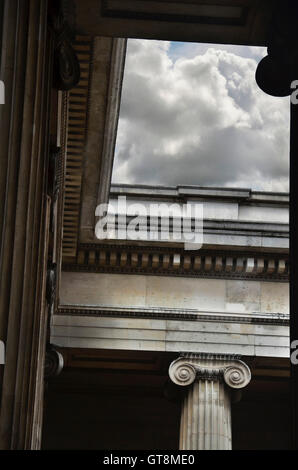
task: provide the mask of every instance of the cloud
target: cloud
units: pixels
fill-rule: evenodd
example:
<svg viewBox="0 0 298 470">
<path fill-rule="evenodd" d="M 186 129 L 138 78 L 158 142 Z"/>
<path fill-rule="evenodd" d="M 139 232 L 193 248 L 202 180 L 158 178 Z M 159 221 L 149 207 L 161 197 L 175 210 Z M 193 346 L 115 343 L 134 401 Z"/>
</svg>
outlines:
<svg viewBox="0 0 298 470">
<path fill-rule="evenodd" d="M 288 191 L 289 141 L 289 99 L 271 97 L 263 93 L 256 85 L 254 76 L 257 63 L 264 54 L 264 49 L 227 46 L 198 45 L 142 40 L 129 40 L 116 148 L 113 178 L 114 183 L 170 185 L 186 184 L 208 186 L 242 186 L 259 190 Z"/>
<path fill-rule="evenodd" d="M 247 58 L 251 58 L 259 61 L 263 57 L 267 54 L 266 48 L 262 47 L 219 44 L 198 43 L 170 42 L 169 55 L 173 61 L 177 60 L 181 56 L 188 58 L 192 58 L 198 55 L 204 54 L 209 48 L 213 48 L 217 50 L 227 51 L 239 56 Z"/>
</svg>

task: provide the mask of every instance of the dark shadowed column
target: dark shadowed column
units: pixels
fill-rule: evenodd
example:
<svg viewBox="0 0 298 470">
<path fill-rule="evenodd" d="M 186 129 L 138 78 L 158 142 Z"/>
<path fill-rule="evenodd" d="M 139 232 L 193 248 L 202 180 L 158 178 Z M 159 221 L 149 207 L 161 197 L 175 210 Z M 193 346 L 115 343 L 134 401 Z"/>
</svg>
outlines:
<svg viewBox="0 0 298 470">
<path fill-rule="evenodd" d="M 276 1 L 276 8 L 272 18 L 271 31 L 271 36 L 268 40 L 268 54 L 259 64 L 256 73 L 256 80 L 260 88 L 269 95 L 282 97 L 291 95 L 294 91 L 293 82 L 298 80 L 298 30 L 297 26 L 298 10 L 298 4 L 295 0 Z M 290 150 L 290 272 L 290 342 L 298 341 L 298 318 L 297 314 L 298 296 L 298 216 L 298 186 L 297 182 L 298 168 L 298 104 L 291 103 Z M 294 449 L 298 449 L 298 365 L 291 364 L 292 427 L 292 445 Z"/>
<path fill-rule="evenodd" d="M 45 297 L 49 212 L 49 199 L 47 195 L 48 139 L 50 85 L 52 77 L 52 43 L 47 24 L 48 0 L 8 0 L 4 2 L 1 58 L 1 76 L 6 88 L 5 105 L 0 105 L 0 168 L 0 339 L 5 342 L 6 352 L 5 366 L 1 366 L 0 449 L 37 449 L 40 444 L 43 401 L 43 368 L 46 338 L 47 310 Z"/>
</svg>

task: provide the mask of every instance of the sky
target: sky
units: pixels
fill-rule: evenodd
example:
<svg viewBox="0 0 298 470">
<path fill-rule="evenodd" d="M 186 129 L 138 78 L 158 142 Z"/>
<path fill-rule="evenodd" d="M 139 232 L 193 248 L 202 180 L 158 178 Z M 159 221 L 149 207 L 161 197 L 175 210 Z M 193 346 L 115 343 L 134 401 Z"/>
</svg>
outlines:
<svg viewBox="0 0 298 470">
<path fill-rule="evenodd" d="M 266 48 L 254 47 L 173 42 L 135 39 L 129 39 L 128 43 L 112 180 L 113 183 L 161 185 L 169 186 L 190 185 L 250 188 L 259 191 L 289 191 L 289 119 L 290 99 L 271 97 L 260 90 L 255 81 L 255 71 L 258 63 L 266 53 Z"/>
</svg>

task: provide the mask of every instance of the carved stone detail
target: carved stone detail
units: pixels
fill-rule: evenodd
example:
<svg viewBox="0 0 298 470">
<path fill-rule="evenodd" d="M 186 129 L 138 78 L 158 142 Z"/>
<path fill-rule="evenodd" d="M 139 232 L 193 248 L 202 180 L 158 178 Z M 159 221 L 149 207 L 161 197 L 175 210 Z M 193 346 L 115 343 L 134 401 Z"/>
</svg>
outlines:
<svg viewBox="0 0 298 470">
<path fill-rule="evenodd" d="M 179 363 L 180 359 L 177 359 L 179 360 L 173 362 L 170 367 L 169 371 L 169 375 L 171 379 L 176 385 L 187 386 L 193 383 L 195 380 L 197 374 L 197 370 L 196 369 L 193 365 L 183 361 Z"/>
<path fill-rule="evenodd" d="M 224 375 L 223 375 L 225 383 L 230 387 L 236 389 L 244 388 L 250 382 L 251 378 L 251 374 L 250 370 L 247 365 L 243 362 L 239 360 L 237 363 L 227 367 L 224 370 Z"/>
<path fill-rule="evenodd" d="M 174 383 L 181 386 L 187 386 L 193 383 L 196 379 L 213 380 L 218 380 L 223 381 L 230 387 L 236 389 L 244 388 L 251 381 L 251 375 L 249 367 L 242 361 L 234 356 L 220 355 L 215 356 L 202 354 L 192 354 L 188 355 L 184 355 L 172 362 L 169 368 L 169 376 Z"/>
<path fill-rule="evenodd" d="M 54 62 L 55 68 L 54 81 L 57 88 L 61 90 L 69 90 L 77 85 L 80 79 L 80 65 L 77 57 L 72 45 L 74 39 L 75 11 L 73 0 L 60 0 L 60 2 L 53 2 L 53 5 L 51 13 L 52 27 L 55 34 L 55 58 Z"/>
<path fill-rule="evenodd" d="M 59 375 L 63 369 L 64 363 L 63 355 L 52 346 L 47 349 L 45 359 L 44 371 L 44 375 L 46 379 Z"/>
<path fill-rule="evenodd" d="M 67 39 L 63 39 L 63 41 L 59 38 L 57 46 L 55 50 L 56 80 L 56 84 L 58 89 L 65 90 L 69 90 L 76 86 L 80 79 L 80 66 L 75 52 L 71 44 Z"/>
<path fill-rule="evenodd" d="M 151 247 L 142 248 L 133 246 L 101 245 L 79 245 L 77 259 L 72 262 L 64 263 L 63 270 L 72 271 L 104 272 L 152 274 L 180 276 L 235 279 L 288 280 L 289 272 L 288 257 L 284 255 L 278 257 L 271 255 L 266 257 L 257 253 L 249 254 L 230 253 L 229 256 L 222 253 L 208 251 L 199 256 L 194 253 L 186 255 L 183 250 L 179 253 L 172 249 Z M 82 253 L 82 262 L 79 264 L 79 253 Z"/>
</svg>

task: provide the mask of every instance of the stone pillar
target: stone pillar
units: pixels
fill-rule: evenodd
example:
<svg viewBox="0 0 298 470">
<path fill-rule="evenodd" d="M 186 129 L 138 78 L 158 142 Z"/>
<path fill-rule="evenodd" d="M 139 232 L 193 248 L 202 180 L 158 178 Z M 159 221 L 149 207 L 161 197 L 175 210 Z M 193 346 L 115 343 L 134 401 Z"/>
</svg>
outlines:
<svg viewBox="0 0 298 470">
<path fill-rule="evenodd" d="M 68 90 L 78 81 L 77 62 L 68 39 L 68 26 L 62 12 L 67 11 L 69 2 L 58 2 L 50 0 L 6 0 L 2 2 L 3 14 L 3 26 L 1 46 L 0 79 L 5 83 L 5 104 L 0 106 L 0 124 L 1 134 L 0 159 L 0 339 L 5 345 L 5 364 L 0 366 L 0 450 L 39 449 L 41 444 L 44 386 L 44 363 L 48 330 L 48 306 L 52 303 L 54 278 L 53 269 L 47 277 L 47 267 L 51 248 L 50 237 L 50 226 L 52 198 L 50 194 L 49 148 L 52 134 L 51 123 L 58 119 L 57 110 L 52 109 L 53 78 L 58 89 Z"/>
<path fill-rule="evenodd" d="M 231 390 L 244 388 L 250 381 L 251 377 L 250 368 L 236 356 L 203 354 L 186 354 L 171 363 L 169 373 L 171 380 L 176 384 L 188 388 L 182 404 L 179 450 L 230 450 L 232 442 L 231 403 Z"/>
<path fill-rule="evenodd" d="M 0 106 L 1 145 L 0 150 L 0 290 L 0 339 L 5 343 L 5 364 L 0 367 L 0 449 L 36 449 L 40 447 L 43 404 L 43 367 L 46 339 L 47 317 L 47 307 L 45 299 L 46 271 L 48 251 L 49 215 L 50 202 L 47 193 L 47 178 L 49 139 L 49 122 L 53 48 L 52 34 L 48 29 L 48 2 L 36 0 L 4 0 L 3 29 L 1 49 L 0 79 L 5 83 L 5 104 Z"/>
</svg>

